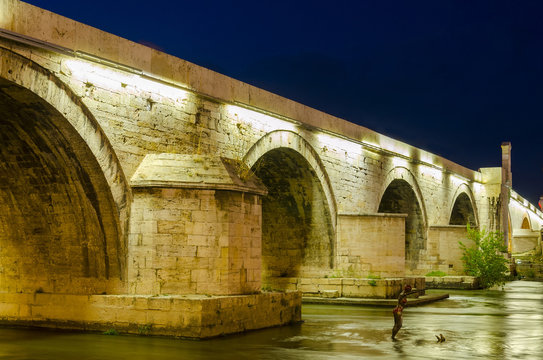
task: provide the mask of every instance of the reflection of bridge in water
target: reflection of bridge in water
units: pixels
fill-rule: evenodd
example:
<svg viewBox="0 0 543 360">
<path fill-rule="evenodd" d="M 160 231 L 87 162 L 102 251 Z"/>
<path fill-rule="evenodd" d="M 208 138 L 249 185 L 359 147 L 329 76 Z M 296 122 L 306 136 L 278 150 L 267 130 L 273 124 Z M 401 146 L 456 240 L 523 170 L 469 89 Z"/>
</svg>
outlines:
<svg viewBox="0 0 543 360">
<path fill-rule="evenodd" d="M 299 294 L 260 293 L 261 288 L 283 290 L 293 288 L 312 292 L 337 286 L 330 279 L 422 275 L 433 269 L 456 275 L 461 269 L 457 241 L 465 236 L 465 223 L 503 231 L 513 253 L 540 247 L 543 214 L 511 190 L 510 144 L 502 144 L 502 167 L 469 170 L 448 160 L 345 121 L 170 56 L 14 0 L 1 3 L 0 82 L 1 129 L 0 254 L 3 318 L 27 323 L 72 326 L 74 321 L 98 328 L 107 323 L 134 332 L 143 325 L 153 324 L 153 332 L 202 337 L 285 323 L 299 317 Z M 365 284 L 352 282 L 350 292 Z"/>
</svg>

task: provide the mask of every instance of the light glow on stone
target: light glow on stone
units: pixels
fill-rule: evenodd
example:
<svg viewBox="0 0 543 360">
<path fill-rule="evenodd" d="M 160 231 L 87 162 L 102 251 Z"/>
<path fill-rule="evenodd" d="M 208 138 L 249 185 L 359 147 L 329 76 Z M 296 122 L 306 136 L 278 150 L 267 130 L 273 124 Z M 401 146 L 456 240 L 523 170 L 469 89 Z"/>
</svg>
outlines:
<svg viewBox="0 0 543 360">
<path fill-rule="evenodd" d="M 457 187 L 461 185 L 462 184 L 467 184 L 465 179 L 461 178 L 454 174 L 450 174 L 449 178 L 454 187 Z"/>
<path fill-rule="evenodd" d="M 396 167 L 403 167 L 407 168 L 409 166 L 409 162 L 405 159 L 398 157 L 394 157 L 392 158 L 392 162 L 395 168 Z"/>
<path fill-rule="evenodd" d="M 344 153 L 346 156 L 346 160 L 349 159 L 353 160 L 361 155 L 362 150 L 362 146 L 358 143 L 322 132 L 317 132 L 317 137 L 319 144 L 321 148 L 326 147 L 330 149 L 334 149 L 340 153 Z"/>
<path fill-rule="evenodd" d="M 420 173 L 424 176 L 428 176 L 433 178 L 436 180 L 441 182 L 442 178 L 443 178 L 443 174 L 442 170 L 433 167 L 422 165 L 419 168 Z"/>
<path fill-rule="evenodd" d="M 475 193 L 479 193 L 483 190 L 484 186 L 479 182 L 474 182 L 473 185 L 473 189 Z"/>
<path fill-rule="evenodd" d="M 227 104 L 224 109 L 229 116 L 238 121 L 251 124 L 253 129 L 263 131 L 267 133 L 276 130 L 297 131 L 297 126 L 292 122 L 287 121 L 272 116 L 248 109 L 235 105 Z"/>
<path fill-rule="evenodd" d="M 135 93 L 149 93 L 150 96 L 156 95 L 174 100 L 183 100 L 188 98 L 189 93 L 183 89 L 146 78 L 140 75 L 127 72 L 96 64 L 78 59 L 68 59 L 65 63 L 73 78 L 87 84 L 107 90 L 117 92 L 131 91 Z"/>
<path fill-rule="evenodd" d="M 400 155 L 406 157 L 410 158 L 411 157 L 410 150 L 410 146 L 408 145 L 392 139 L 382 136 L 380 140 L 380 146 L 381 148 L 392 152 Z"/>
</svg>

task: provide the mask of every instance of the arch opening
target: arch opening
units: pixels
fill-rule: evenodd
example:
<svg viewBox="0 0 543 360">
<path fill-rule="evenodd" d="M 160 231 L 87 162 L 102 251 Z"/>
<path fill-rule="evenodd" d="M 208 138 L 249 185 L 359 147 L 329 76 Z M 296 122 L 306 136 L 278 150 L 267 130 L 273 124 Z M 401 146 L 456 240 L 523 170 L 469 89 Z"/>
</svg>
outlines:
<svg viewBox="0 0 543 360">
<path fill-rule="evenodd" d="M 0 78 L 0 179 L 0 266 L 3 270 L 0 276 L 1 292 L 41 292 L 83 294 L 115 293 L 120 290 L 124 258 L 119 232 L 119 216 L 107 182 L 95 157 L 84 141 L 63 116 L 51 105 L 31 91 L 5 79 Z"/>
<path fill-rule="evenodd" d="M 521 229 L 531 229 L 530 223 L 528 218 L 526 215 L 523 219 L 521 226 Z"/>
<path fill-rule="evenodd" d="M 395 179 L 387 187 L 381 199 L 378 210 L 379 213 L 394 213 L 407 214 L 405 222 L 405 252 L 406 268 L 411 271 L 416 269 L 422 256 L 421 252 L 426 249 L 426 241 L 424 221 L 422 211 L 414 191 L 409 183 L 402 179 Z"/>
<path fill-rule="evenodd" d="M 449 225 L 466 225 L 468 224 L 473 227 L 476 226 L 475 214 L 469 197 L 466 193 L 462 192 L 458 196 L 455 201 L 451 214 L 450 218 Z"/>
<path fill-rule="evenodd" d="M 268 190 L 268 194 L 262 201 L 262 248 L 263 284 L 267 284 L 275 278 L 286 277 L 318 277 L 328 273 L 333 268 L 334 248 L 333 226 L 329 207 L 321 184 L 307 160 L 300 153 L 288 148 L 277 148 L 267 152 L 255 162 L 252 168 L 253 172 L 262 180 Z"/>
</svg>

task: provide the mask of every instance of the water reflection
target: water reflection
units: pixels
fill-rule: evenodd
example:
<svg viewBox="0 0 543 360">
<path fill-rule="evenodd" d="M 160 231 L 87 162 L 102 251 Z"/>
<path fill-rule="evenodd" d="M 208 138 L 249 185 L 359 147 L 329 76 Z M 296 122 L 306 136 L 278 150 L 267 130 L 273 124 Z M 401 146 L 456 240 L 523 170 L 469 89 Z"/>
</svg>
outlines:
<svg viewBox="0 0 543 360">
<path fill-rule="evenodd" d="M 538 359 L 543 358 L 543 283 L 519 281 L 506 284 L 504 291 L 452 291 L 450 299 L 419 307 L 407 308 L 404 313 L 404 326 L 398 335 L 398 341 L 391 341 L 390 336 L 393 322 L 391 308 L 342 306 L 304 305 L 303 312 L 304 324 L 293 326 L 263 330 L 242 335 L 203 341 L 195 341 L 129 336 L 112 336 L 15 329 L 0 329 L 0 359 L 169 359 L 341 359 L 377 358 L 384 359 L 396 358 L 429 359 L 468 359 L 479 358 L 511 359 L 515 358 Z M 437 343 L 435 335 L 442 333 L 447 340 L 443 343 Z"/>
</svg>

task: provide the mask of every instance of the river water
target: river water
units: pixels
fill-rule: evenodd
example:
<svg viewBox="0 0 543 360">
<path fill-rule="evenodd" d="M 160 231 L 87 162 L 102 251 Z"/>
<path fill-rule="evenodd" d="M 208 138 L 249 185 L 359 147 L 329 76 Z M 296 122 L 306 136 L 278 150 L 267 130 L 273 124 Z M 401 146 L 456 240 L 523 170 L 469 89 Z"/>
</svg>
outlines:
<svg viewBox="0 0 543 360">
<path fill-rule="evenodd" d="M 79 360 L 102 359 L 198 359 L 358 359 L 362 358 L 395 359 L 543 359 L 543 283 L 523 281 L 518 281 L 505 284 L 504 290 L 479 291 L 448 291 L 451 298 L 422 306 L 406 308 L 404 312 L 404 325 L 394 342 L 390 337 L 393 322 L 391 308 L 323 305 L 304 305 L 302 313 L 304 322 L 299 325 L 263 330 L 240 335 L 201 341 L 132 336 L 118 336 L 37 330 L 0 328 L 0 359 L 74 359 Z M 446 339 L 445 343 L 437 343 L 434 335 L 442 333 Z"/>
</svg>

